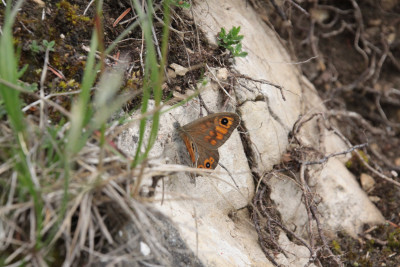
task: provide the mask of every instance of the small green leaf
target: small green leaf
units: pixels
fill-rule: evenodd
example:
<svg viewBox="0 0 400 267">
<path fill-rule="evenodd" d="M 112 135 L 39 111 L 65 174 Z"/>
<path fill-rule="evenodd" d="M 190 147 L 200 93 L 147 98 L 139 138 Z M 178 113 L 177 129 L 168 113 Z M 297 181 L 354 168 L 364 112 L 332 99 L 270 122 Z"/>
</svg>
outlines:
<svg viewBox="0 0 400 267">
<path fill-rule="evenodd" d="M 50 42 L 46 41 L 48 40 L 43 40 L 42 42 L 44 47 L 50 51 L 54 51 L 53 46 L 54 48 L 55 42 L 54 40 Z"/>
<path fill-rule="evenodd" d="M 231 52 L 232 56 L 235 57 L 240 56 L 238 57 L 243 57 L 247 55 L 247 53 L 240 50 L 242 49 L 241 40 L 245 37 L 242 35 L 238 35 L 240 31 L 240 26 L 236 27 L 233 27 L 227 34 L 225 28 L 222 27 L 220 31 L 217 36 L 217 42 L 219 46 L 224 48 Z"/>
<path fill-rule="evenodd" d="M 234 36 L 238 35 L 238 34 L 240 31 L 240 26 L 236 27 L 233 27 L 232 30 L 232 35 Z"/>
<path fill-rule="evenodd" d="M 36 40 L 33 40 L 30 46 L 31 51 L 34 53 L 39 53 L 41 50 L 41 46 L 39 46 Z"/>
<path fill-rule="evenodd" d="M 55 43 L 54 39 L 52 42 L 51 40 L 50 44 L 49 42 L 50 48 L 54 47 Z"/>
<path fill-rule="evenodd" d="M 225 28 L 222 27 L 221 30 L 221 32 L 220 32 L 222 36 L 225 36 L 226 35 L 226 31 Z"/>
<path fill-rule="evenodd" d="M 22 69 L 18 71 L 17 75 L 17 79 L 19 79 L 24 74 L 27 69 L 29 65 L 27 64 L 25 64 L 22 68 Z"/>
<path fill-rule="evenodd" d="M 25 84 L 24 83 L 23 88 L 29 91 L 34 92 L 38 90 L 38 85 L 37 83 L 33 83 L 31 84 Z"/>
</svg>

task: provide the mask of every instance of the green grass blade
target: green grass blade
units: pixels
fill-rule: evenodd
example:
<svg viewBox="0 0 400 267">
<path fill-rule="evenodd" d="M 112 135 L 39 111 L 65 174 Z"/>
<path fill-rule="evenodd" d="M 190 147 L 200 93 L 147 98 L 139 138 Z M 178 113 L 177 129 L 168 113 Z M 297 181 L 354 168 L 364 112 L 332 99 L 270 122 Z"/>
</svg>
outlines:
<svg viewBox="0 0 400 267">
<path fill-rule="evenodd" d="M 29 158 L 28 136 L 25 125 L 25 119 L 21 109 L 22 104 L 19 98 L 19 92 L 3 84 L 0 84 L 0 94 L 3 100 L 8 119 L 13 129 L 16 142 L 16 146 L 12 146 L 10 153 L 15 159 L 14 164 L 15 169 L 18 173 L 18 178 L 19 184 L 18 189 L 22 192 L 29 191 L 29 196 L 33 199 L 36 223 L 36 242 L 35 246 L 37 250 L 41 245 L 42 239 L 40 235 L 40 231 L 43 226 L 43 221 L 42 214 L 43 204 L 40 192 L 40 185 L 34 183 L 35 173 L 31 173 Z M 12 1 L 8 1 L 5 14 L 5 18 L 2 35 L 0 37 L 0 78 L 14 85 L 18 85 L 18 63 L 15 54 L 13 44 L 12 26 L 15 20 L 16 15 L 23 2 L 20 0 L 15 3 L 13 10 L 11 11 Z"/>
<path fill-rule="evenodd" d="M 157 61 L 157 56 L 152 34 L 152 29 L 153 25 L 152 20 L 152 1 L 147 1 L 147 18 L 139 5 L 138 1 L 132 1 L 133 4 L 142 22 L 141 24 L 146 45 L 146 54 L 144 80 L 143 93 L 141 111 L 142 114 L 146 113 L 148 109 L 148 104 L 151 94 L 153 94 L 156 109 L 158 108 L 161 103 L 162 92 L 161 85 L 163 81 L 164 67 L 165 66 L 167 49 L 166 43 L 168 39 L 169 27 L 170 20 L 169 15 L 170 2 L 165 0 L 164 4 L 165 20 L 163 32 L 162 51 L 162 57 L 159 65 Z M 144 141 L 144 134 L 148 118 L 144 118 L 140 121 L 139 132 L 139 137 L 138 144 L 134 160 L 132 166 L 134 167 L 144 159 L 147 157 L 157 137 L 159 125 L 160 111 L 158 110 L 152 115 L 152 125 L 147 145 L 145 151 L 141 152 Z"/>
</svg>

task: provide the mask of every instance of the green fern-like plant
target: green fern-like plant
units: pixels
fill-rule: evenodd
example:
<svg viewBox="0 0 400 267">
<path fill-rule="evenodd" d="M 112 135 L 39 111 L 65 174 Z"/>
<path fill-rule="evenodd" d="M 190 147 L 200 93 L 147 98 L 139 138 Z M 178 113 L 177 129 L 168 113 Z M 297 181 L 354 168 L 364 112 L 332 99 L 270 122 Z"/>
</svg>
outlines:
<svg viewBox="0 0 400 267">
<path fill-rule="evenodd" d="M 219 46 L 224 48 L 230 51 L 233 57 L 244 57 L 248 55 L 248 53 L 244 51 L 242 51 L 242 46 L 241 42 L 244 37 L 243 35 L 239 35 L 240 30 L 240 26 L 236 27 L 233 27 L 227 34 L 226 29 L 222 27 L 221 30 L 218 35 L 217 40 Z"/>
</svg>

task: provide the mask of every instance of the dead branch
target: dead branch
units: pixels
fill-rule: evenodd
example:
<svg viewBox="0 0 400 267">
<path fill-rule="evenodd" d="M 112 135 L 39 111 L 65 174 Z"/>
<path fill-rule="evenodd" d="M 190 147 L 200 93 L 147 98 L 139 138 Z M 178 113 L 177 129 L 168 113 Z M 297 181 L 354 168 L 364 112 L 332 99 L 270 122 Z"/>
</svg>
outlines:
<svg viewBox="0 0 400 267">
<path fill-rule="evenodd" d="M 306 165 L 302 164 L 300 170 L 300 180 L 303 193 L 303 197 L 306 208 L 309 218 L 309 225 L 310 243 L 313 238 L 313 232 L 311 229 L 311 214 L 317 225 L 317 228 L 320 240 L 322 241 L 324 250 L 328 252 L 328 255 L 334 259 L 338 266 L 343 266 L 343 264 L 340 260 L 338 256 L 334 255 L 329 246 L 325 236 L 322 230 L 321 224 L 319 220 L 317 208 L 317 204 L 313 201 L 313 197 L 308 197 L 313 195 L 304 177 L 306 168 Z"/>
<path fill-rule="evenodd" d="M 396 186 L 400 187 L 400 182 L 398 182 L 388 177 L 382 173 L 376 170 L 366 162 L 362 155 L 356 150 L 355 149 L 354 153 L 357 157 L 363 164 L 365 167 L 380 178 L 381 178 L 390 183 L 395 185 Z M 351 144 L 349 140 L 345 137 L 340 132 L 336 130 L 335 133 L 336 134 L 349 146 L 351 146 Z"/>
<path fill-rule="evenodd" d="M 254 82 L 265 84 L 272 86 L 280 90 L 281 94 L 283 100 L 286 101 L 286 99 L 283 93 L 283 89 L 284 89 L 282 86 L 275 84 L 266 80 L 260 79 L 255 79 L 243 74 L 237 73 L 233 73 L 234 77 L 238 78 L 242 78 L 248 80 L 250 80 Z"/>
<path fill-rule="evenodd" d="M 373 126 L 359 114 L 355 112 L 351 111 L 337 110 L 330 110 L 326 112 L 327 117 L 329 118 L 333 116 L 337 118 L 339 120 L 341 116 L 346 117 L 348 117 L 353 119 L 364 127 L 373 134 L 376 135 L 382 135 L 387 133 L 384 130 L 377 128 Z"/>
<path fill-rule="evenodd" d="M 305 165 L 309 165 L 322 164 L 328 161 L 329 158 L 347 154 L 361 148 L 368 146 L 368 143 L 363 143 L 365 144 L 361 144 L 350 147 L 348 150 L 343 151 L 330 154 L 318 160 L 314 161 L 299 161 L 301 164 Z"/>
<path fill-rule="evenodd" d="M 276 266 L 280 266 L 279 265 L 272 256 L 269 252 L 267 248 L 265 243 L 267 242 L 270 244 L 274 244 L 275 249 L 276 248 L 280 248 L 278 244 L 274 241 L 273 235 L 269 238 L 264 236 L 263 232 L 264 232 L 261 228 L 261 220 L 259 215 L 255 210 L 252 217 L 254 225 L 258 235 L 258 240 L 262 250 L 270 262 Z M 259 206 L 258 204 L 263 197 L 265 192 L 266 188 L 264 185 L 262 189 L 257 191 L 253 201 L 254 208 Z M 262 205 L 262 203 L 259 204 Z"/>
</svg>

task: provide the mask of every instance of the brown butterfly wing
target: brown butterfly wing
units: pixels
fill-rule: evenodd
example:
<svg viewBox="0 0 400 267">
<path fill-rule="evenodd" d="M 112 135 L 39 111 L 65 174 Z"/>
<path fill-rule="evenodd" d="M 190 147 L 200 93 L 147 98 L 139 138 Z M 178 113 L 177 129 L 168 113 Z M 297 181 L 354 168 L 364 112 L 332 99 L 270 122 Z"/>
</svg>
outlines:
<svg viewBox="0 0 400 267">
<path fill-rule="evenodd" d="M 214 150 L 208 149 L 200 145 L 196 145 L 188 134 L 183 131 L 180 131 L 180 135 L 187 149 L 193 166 L 198 168 L 215 169 L 218 164 L 219 160 L 219 155 L 218 150 Z"/>
<path fill-rule="evenodd" d="M 197 147 L 190 135 L 187 133 L 181 128 L 178 129 L 179 134 L 185 145 L 189 154 L 192 165 L 195 166 L 197 161 L 198 155 Z"/>
<path fill-rule="evenodd" d="M 196 167 L 199 168 L 211 169 L 215 169 L 218 165 L 219 159 L 219 155 L 218 150 L 210 150 L 198 145 L 197 147 L 198 155 Z"/>
<path fill-rule="evenodd" d="M 218 149 L 221 145 L 225 143 L 239 123 L 240 119 L 238 115 L 234 113 L 226 112 L 217 113 L 201 118 L 182 127 L 181 128 L 181 132 L 182 131 L 191 137 L 193 142 L 199 146 L 203 147 L 208 150 L 214 150 Z"/>
</svg>

